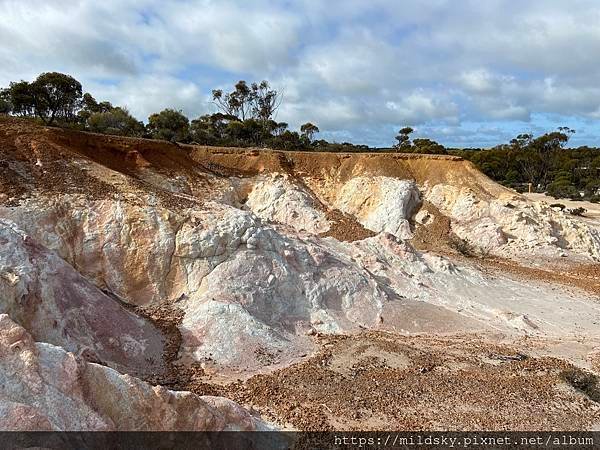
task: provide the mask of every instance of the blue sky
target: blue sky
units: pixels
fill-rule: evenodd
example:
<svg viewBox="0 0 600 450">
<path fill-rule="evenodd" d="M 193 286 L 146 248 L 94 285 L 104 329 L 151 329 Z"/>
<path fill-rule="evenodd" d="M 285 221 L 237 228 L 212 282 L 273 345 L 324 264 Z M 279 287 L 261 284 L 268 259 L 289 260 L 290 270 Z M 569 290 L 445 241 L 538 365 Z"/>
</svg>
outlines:
<svg viewBox="0 0 600 450">
<path fill-rule="evenodd" d="M 209 100 L 212 88 L 227 88 L 240 79 L 255 81 L 266 79 L 285 96 L 277 118 L 296 128 L 307 120 L 318 124 L 323 138 L 380 146 L 392 145 L 397 130 L 406 124 L 414 127 L 418 136 L 427 136 L 449 146 L 493 146 L 523 132 L 543 133 L 564 124 L 578 130 L 571 144 L 600 145 L 600 3 L 596 0 L 520 0 L 403 0 L 286 1 L 132 0 L 43 0 L 0 0 L 0 86 L 19 79 L 32 79 L 41 72 L 55 70 L 73 74 L 95 98 L 126 106 L 139 120 L 168 106 L 183 110 L 190 118 L 216 110 Z"/>
</svg>

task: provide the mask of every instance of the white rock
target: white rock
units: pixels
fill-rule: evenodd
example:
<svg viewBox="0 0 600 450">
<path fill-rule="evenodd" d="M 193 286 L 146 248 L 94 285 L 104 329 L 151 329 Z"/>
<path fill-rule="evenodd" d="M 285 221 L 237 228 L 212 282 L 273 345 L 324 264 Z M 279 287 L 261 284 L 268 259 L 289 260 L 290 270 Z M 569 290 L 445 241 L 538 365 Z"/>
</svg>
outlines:
<svg viewBox="0 0 600 450">
<path fill-rule="evenodd" d="M 174 392 L 161 387 L 154 387 L 128 375 L 123 375 L 107 367 L 85 362 L 59 347 L 44 343 L 36 343 L 24 329 L 11 321 L 8 315 L 0 314 L 0 429 L 7 431 L 13 430 L 96 431 L 140 431 L 267 430 L 269 426 L 230 400 L 217 397 L 200 397 L 188 392 Z"/>
<path fill-rule="evenodd" d="M 335 199 L 334 206 L 341 211 L 356 217 L 359 222 L 366 228 L 376 232 L 387 232 L 404 239 L 408 239 L 412 237 L 409 221 L 413 212 L 420 202 L 420 194 L 414 182 L 381 176 L 368 177 L 360 176 L 351 179 L 342 186 Z"/>
</svg>

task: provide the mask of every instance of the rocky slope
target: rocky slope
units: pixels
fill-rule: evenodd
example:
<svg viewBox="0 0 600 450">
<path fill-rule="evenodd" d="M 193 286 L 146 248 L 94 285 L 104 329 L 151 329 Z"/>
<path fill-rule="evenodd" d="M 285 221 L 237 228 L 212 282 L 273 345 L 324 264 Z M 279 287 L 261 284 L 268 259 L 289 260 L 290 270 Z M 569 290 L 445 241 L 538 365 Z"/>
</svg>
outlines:
<svg viewBox="0 0 600 450">
<path fill-rule="evenodd" d="M 242 377 L 285 368 L 320 350 L 320 334 L 362 334 L 366 328 L 404 335 L 418 333 L 438 334 L 477 333 L 494 339 L 515 342 L 525 337 L 543 341 L 546 353 L 567 357 L 578 364 L 593 368 L 600 341 L 600 304 L 589 295 L 599 289 L 595 272 L 600 254 L 599 227 L 525 198 L 492 182 L 465 161 L 451 157 L 387 154 L 329 154 L 195 147 L 37 127 L 17 119 L 0 119 L 0 308 L 43 346 L 56 345 L 90 363 L 79 363 L 120 379 L 124 373 L 186 389 L 206 390 L 205 382 Z M 587 291 L 517 276 L 526 272 L 490 267 L 491 255 L 508 259 L 502 263 L 537 271 L 541 265 L 551 275 L 585 268 Z M 251 427 L 240 409 L 225 421 L 170 422 L 174 428 Z M 133 401 L 147 402 L 147 387 L 127 391 Z M 34 406 L 47 418 L 53 405 Z M 90 428 L 74 419 L 67 427 Z M 194 411 L 203 403 L 194 396 Z"/>
<path fill-rule="evenodd" d="M 36 343 L 27 331 L 13 322 L 5 313 L 0 318 L 0 399 L 0 429 L 5 430 L 83 431 L 180 430 L 267 430 L 266 424 L 253 416 L 232 401 L 217 397 L 200 397 L 188 392 L 173 392 L 161 387 L 153 387 L 131 376 L 122 374 L 105 366 L 90 363 L 59 347 L 46 343 Z"/>
</svg>

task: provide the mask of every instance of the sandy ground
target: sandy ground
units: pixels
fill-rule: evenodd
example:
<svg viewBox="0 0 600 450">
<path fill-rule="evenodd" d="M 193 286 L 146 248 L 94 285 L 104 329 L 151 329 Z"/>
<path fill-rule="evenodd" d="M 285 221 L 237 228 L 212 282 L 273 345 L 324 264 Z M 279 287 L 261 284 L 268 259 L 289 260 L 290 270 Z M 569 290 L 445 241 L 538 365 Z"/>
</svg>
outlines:
<svg viewBox="0 0 600 450">
<path fill-rule="evenodd" d="M 257 375 L 247 380 L 221 385 L 212 384 L 199 370 L 174 387 L 199 393 L 225 395 L 260 412 L 263 417 L 285 427 L 304 430 L 479 430 L 570 430 L 591 428 L 600 421 L 600 384 L 597 376 L 561 360 L 549 357 L 532 357 L 527 350 L 495 343 L 480 336 L 466 335 L 435 337 L 422 335 L 409 337 L 393 334 L 372 332 L 353 336 L 315 336 L 322 350 L 305 361 L 271 373 Z"/>
<path fill-rule="evenodd" d="M 530 194 L 526 193 L 525 196 L 529 199 L 535 201 L 542 201 L 551 204 L 556 204 L 554 203 L 565 205 L 566 208 L 573 209 L 580 207 L 584 208 L 588 211 L 581 217 L 589 223 L 595 224 L 600 226 L 600 203 L 593 203 L 586 201 L 575 201 L 567 199 L 556 199 L 548 195 L 537 193 L 532 193 Z"/>
</svg>

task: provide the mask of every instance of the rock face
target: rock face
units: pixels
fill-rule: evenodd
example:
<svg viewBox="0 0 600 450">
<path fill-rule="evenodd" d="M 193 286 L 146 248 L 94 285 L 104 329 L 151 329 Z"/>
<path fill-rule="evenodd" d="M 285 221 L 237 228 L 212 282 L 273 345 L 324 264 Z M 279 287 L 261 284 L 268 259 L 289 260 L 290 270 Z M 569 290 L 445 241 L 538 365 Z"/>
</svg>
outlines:
<svg viewBox="0 0 600 450">
<path fill-rule="evenodd" d="M 6 427 L 69 429 L 249 429 L 262 425 L 232 402 L 153 388 L 130 375 L 165 371 L 166 338 L 154 325 L 120 304 L 180 309 L 179 336 L 173 357 L 182 365 L 200 365 L 206 373 L 254 373 L 293 362 L 315 351 L 315 333 L 360 333 L 366 328 L 396 333 L 451 333 L 474 332 L 511 337 L 600 340 L 600 307 L 581 292 L 572 293 L 544 283 L 526 282 L 505 274 L 493 275 L 462 259 L 460 263 L 432 253 L 417 251 L 408 240 L 443 215 L 451 231 L 481 252 L 511 257 L 557 257 L 565 251 L 589 262 L 600 257 L 599 230 L 494 184 L 461 159 L 394 155 L 333 155 L 187 147 L 56 130 L 20 128 L 18 121 L 9 121 L 0 140 L 0 173 L 14 182 L 0 184 L 0 306 L 21 328 L 3 316 L 0 323 L 7 331 L 6 358 L 0 362 L 6 381 L 0 404 Z M 340 216 L 372 231 L 374 236 L 358 240 L 344 239 Z M 326 236 L 335 228 L 340 239 Z M 26 378 L 16 380 L 21 367 Z"/>
<path fill-rule="evenodd" d="M 411 181 L 379 176 L 371 177 L 357 176 L 344 184 L 336 198 L 334 205 L 343 212 L 355 216 L 362 225 L 373 231 L 390 233 L 402 239 L 410 239 L 412 235 L 409 220 L 420 204 L 420 195 L 416 184 Z"/>
<path fill-rule="evenodd" d="M 30 330 L 35 339 L 54 344 L 94 361 L 99 361 L 121 370 L 126 369 L 133 371 L 162 371 L 163 338 L 158 330 L 151 324 L 128 311 L 114 300 L 103 293 L 55 254 L 49 251 L 19 229 L 11 222 L 0 219 L 0 312 L 7 313 L 23 326 Z"/>
<path fill-rule="evenodd" d="M 600 230 L 581 221 L 568 216 L 565 212 L 553 209 L 547 204 L 527 201 L 518 195 L 496 199 L 486 199 L 479 196 L 471 189 L 439 184 L 428 190 L 426 198 L 452 219 L 452 229 L 459 236 L 481 251 L 511 258 L 526 259 L 532 257 L 555 257 L 568 252 L 585 259 L 600 261 Z"/>
<path fill-rule="evenodd" d="M 184 311 L 180 357 L 183 362 L 197 361 L 235 370 L 257 370 L 266 365 L 288 362 L 312 350 L 310 331 L 328 333 L 351 332 L 366 328 L 383 328 L 404 332 L 430 330 L 499 330 L 506 333 L 519 332 L 535 335 L 571 335 L 596 329 L 592 322 L 600 311 L 591 303 L 576 307 L 570 296 L 542 287 L 530 286 L 501 277 L 490 279 L 467 267 L 457 267 L 446 259 L 417 252 L 410 245 L 387 233 L 355 243 L 342 243 L 330 238 L 298 237 L 265 224 L 252 213 L 218 203 L 206 203 L 201 213 L 192 209 L 173 214 L 157 206 L 143 210 L 116 202 L 112 206 L 104 200 L 99 204 L 109 217 L 119 210 L 120 221 L 110 222 L 106 216 L 95 216 L 105 232 L 82 232 L 81 241 L 87 244 L 74 248 L 57 234 L 32 230 L 47 242 L 63 242 L 65 246 L 58 249 L 61 254 L 76 255 L 79 261 L 107 261 L 88 275 L 131 302 L 145 304 L 144 297 L 132 295 L 140 277 L 152 275 L 152 267 L 162 267 L 163 278 L 156 276 L 145 292 L 152 292 L 154 302 L 162 295 Z M 121 226 L 136 221 L 153 224 L 153 220 L 164 220 L 163 225 L 145 228 L 142 234 L 133 226 Z M 98 230 L 100 226 L 88 220 L 87 225 L 77 229 Z M 138 259 L 138 255 L 154 253 L 155 259 Z M 548 310 L 546 300 L 555 298 L 556 306 Z M 70 217 L 79 217 L 83 212 L 73 207 Z M 45 314 L 46 319 L 63 316 L 59 312 Z M 55 256 L 54 262 L 43 267 L 65 264 Z M 179 225 L 168 228 L 168 216 Z M 130 253 L 121 250 L 113 252 L 121 247 L 136 249 Z M 115 303 L 96 290 L 104 301 Z M 64 341 L 54 339 L 49 342 L 66 345 Z M 161 254 L 157 248 L 173 248 Z M 121 271 L 119 267 L 132 267 L 132 271 Z M 117 334 L 108 327 L 107 336 Z M 14 260 L 13 267 L 18 265 L 22 257 Z"/>
<path fill-rule="evenodd" d="M 215 397 L 200 397 L 188 392 L 174 392 L 161 387 L 153 387 L 135 378 L 97 364 L 88 363 L 63 349 L 47 343 L 36 343 L 26 330 L 13 322 L 7 314 L 0 314 L 0 430 L 106 431 L 117 430 L 123 431 L 140 430 L 164 431 L 233 430 L 254 430 L 267 428 L 265 423 L 251 415 L 237 404 L 227 399 Z"/>
<path fill-rule="evenodd" d="M 136 202 L 116 200 L 94 200 L 82 195 L 60 195 L 53 198 L 40 197 L 26 201 L 18 208 L 0 208 L 0 216 L 15 222 L 39 243 L 52 250 L 95 284 L 134 304 L 142 305 L 158 302 L 171 294 L 165 291 L 170 269 L 170 257 L 175 249 L 175 234 L 182 220 L 177 214 L 165 209 L 152 207 L 153 198 L 147 196 L 136 199 L 148 202 L 148 206 L 144 207 Z"/>
<path fill-rule="evenodd" d="M 287 176 L 276 174 L 269 177 L 262 177 L 253 183 L 252 189 L 247 198 L 246 206 L 256 215 L 262 219 L 288 225 L 299 231 L 307 231 L 314 234 L 325 233 L 330 227 L 324 212 L 318 206 L 319 201 L 305 189 L 296 183 L 291 182 Z"/>
</svg>

